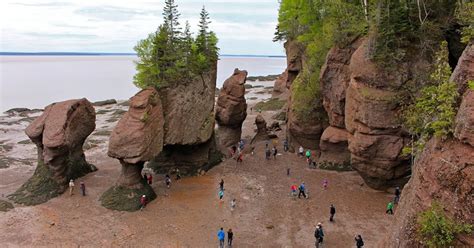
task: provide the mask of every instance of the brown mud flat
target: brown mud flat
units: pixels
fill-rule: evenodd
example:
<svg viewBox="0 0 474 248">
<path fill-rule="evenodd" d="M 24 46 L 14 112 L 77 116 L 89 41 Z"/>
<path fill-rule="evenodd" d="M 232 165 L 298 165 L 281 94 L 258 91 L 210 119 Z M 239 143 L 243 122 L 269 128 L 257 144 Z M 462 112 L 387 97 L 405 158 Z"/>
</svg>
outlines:
<svg viewBox="0 0 474 248">
<path fill-rule="evenodd" d="M 314 230 L 317 223 L 322 221 L 325 232 L 325 247 L 355 247 L 354 236 L 359 233 L 363 236 L 367 247 L 374 247 L 389 230 L 393 216 L 384 214 L 386 203 L 391 199 L 391 195 L 368 188 L 356 172 L 334 172 L 307 168 L 305 161 L 294 154 L 284 153 L 279 140 L 280 153 L 275 160 L 265 161 L 263 151 L 264 143 L 257 144 L 255 155 L 246 154 L 243 164 L 239 165 L 232 159 L 227 160 L 201 177 L 185 178 L 177 182 L 173 180 L 171 189 L 166 189 L 162 175 L 155 175 L 153 187 L 159 197 L 150 203 L 144 210 L 130 213 L 109 210 L 102 207 L 98 199 L 115 181 L 119 174 L 119 161 L 106 157 L 107 137 L 94 135 L 89 136 L 98 143 L 86 152 L 87 160 L 96 165 L 99 170 L 82 178 L 87 187 L 87 196 L 82 197 L 77 188 L 73 197 L 66 193 L 43 204 L 30 207 L 17 206 L 8 212 L 0 212 L 0 242 L 3 247 L 32 246 L 41 247 L 217 247 L 216 232 L 221 227 L 234 230 L 234 247 L 314 247 Z M 0 169 L 0 199 L 14 191 L 33 173 L 34 166 L 14 165 L 6 169 Z M 309 193 L 309 199 L 301 199 L 290 197 L 290 185 L 306 182 Z M 249 109 L 242 136 L 248 137 L 253 135 L 256 112 Z M 34 159 L 36 155 L 29 143 L 12 149 L 13 155 L 29 152 L 25 159 Z M 225 201 L 221 202 L 217 198 L 218 183 L 222 177 L 225 182 Z M 116 125 L 107 121 L 108 117 L 98 121 L 98 130 L 107 130 Z M 329 222 L 329 206 L 332 202 L 337 210 L 334 223 Z M 275 111 L 261 113 L 270 124 Z M 26 138 L 10 132 L 11 143 Z M 234 197 L 238 204 L 234 211 L 230 212 L 230 201 Z M 329 181 L 329 189 L 323 190 L 322 183 L 325 178 Z M 288 167 L 291 171 L 291 176 L 285 175 Z M 96 110 L 106 109 L 111 107 L 101 107 Z M 23 126 L 14 126 L 18 131 Z M 250 102 L 249 108 L 255 104 Z"/>
</svg>

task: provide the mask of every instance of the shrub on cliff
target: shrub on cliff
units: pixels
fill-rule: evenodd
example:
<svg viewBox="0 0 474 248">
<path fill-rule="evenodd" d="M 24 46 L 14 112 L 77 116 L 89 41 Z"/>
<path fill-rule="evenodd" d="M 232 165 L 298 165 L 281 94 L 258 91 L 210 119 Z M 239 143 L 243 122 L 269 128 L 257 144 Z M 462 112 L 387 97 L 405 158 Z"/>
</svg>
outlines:
<svg viewBox="0 0 474 248">
<path fill-rule="evenodd" d="M 472 232 L 472 225 L 467 224 L 457 223 L 446 215 L 442 207 L 437 203 L 433 203 L 431 207 L 424 211 L 419 214 L 418 221 L 418 225 L 417 232 L 420 240 L 428 247 L 433 248 L 450 247 L 453 243 L 457 234 L 468 233 Z"/>
<path fill-rule="evenodd" d="M 190 29 L 189 23 L 187 21 L 182 32 L 178 19 L 180 15 L 174 0 L 166 0 L 163 13 L 164 19 L 163 24 L 159 26 L 157 31 L 149 34 L 147 38 L 140 41 L 134 48 L 139 58 L 136 62 L 137 73 L 134 77 L 134 84 L 141 88 L 145 88 L 151 86 L 158 88 L 172 85 L 173 83 L 190 81 L 196 77 L 210 71 L 216 62 L 218 57 L 217 38 L 214 32 L 209 30 L 209 15 L 203 6 L 200 16 L 198 35 L 193 39 Z"/>
<path fill-rule="evenodd" d="M 449 81 L 451 71 L 448 60 L 447 42 L 442 42 L 439 52 L 436 54 L 436 58 L 430 84 L 421 89 L 420 95 L 416 99 L 414 103 L 407 108 L 404 114 L 405 120 L 405 124 L 408 128 L 411 134 L 413 134 L 416 140 L 416 151 L 404 151 L 415 153 L 422 150 L 425 143 L 433 136 L 444 139 L 452 135 L 454 128 L 454 122 L 457 110 L 457 101 L 459 97 L 456 84 Z"/>
</svg>

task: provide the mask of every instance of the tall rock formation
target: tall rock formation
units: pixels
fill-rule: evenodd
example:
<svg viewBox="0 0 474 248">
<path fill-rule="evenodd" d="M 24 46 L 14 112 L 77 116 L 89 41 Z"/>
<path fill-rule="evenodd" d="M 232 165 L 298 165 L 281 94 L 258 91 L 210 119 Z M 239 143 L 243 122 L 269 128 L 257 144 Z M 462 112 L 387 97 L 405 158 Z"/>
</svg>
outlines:
<svg viewBox="0 0 474 248">
<path fill-rule="evenodd" d="M 322 66 L 320 74 L 320 82 L 322 93 L 324 110 L 328 113 L 329 128 L 328 126 L 322 134 L 320 143 L 321 155 L 318 162 L 323 164 L 346 165 L 350 163 L 350 152 L 348 149 L 348 138 L 349 134 L 345 128 L 345 113 L 346 91 L 350 81 L 351 75 L 349 66 L 352 55 L 360 45 L 361 40 L 356 40 L 345 48 L 334 47 L 328 52 L 325 64 Z"/>
<path fill-rule="evenodd" d="M 87 163 L 82 147 L 86 138 L 92 133 L 95 128 L 95 111 L 92 105 L 86 98 L 81 99 L 64 101 L 52 104 L 46 107 L 42 115 L 37 118 L 26 128 L 25 132 L 37 147 L 38 157 L 38 164 L 33 176 L 14 193 L 8 197 L 18 203 L 29 205 L 34 205 L 42 203 L 64 192 L 68 186 L 69 180 L 78 178 L 97 169 L 92 165 Z"/>
<path fill-rule="evenodd" d="M 407 158 L 401 155 L 402 148 L 408 143 L 407 134 L 403 132 L 400 119 L 398 117 L 400 95 L 402 95 L 402 86 L 412 78 L 419 64 L 411 63 L 405 63 L 390 71 L 380 68 L 370 60 L 366 58 L 367 50 L 367 43 L 365 40 L 354 53 L 351 58 L 350 66 L 351 78 L 346 92 L 345 115 L 345 126 L 349 133 L 349 149 L 351 153 L 351 163 L 353 168 L 358 171 L 368 185 L 373 188 L 382 189 L 387 187 L 403 185 L 407 181 L 410 174 L 410 164 Z"/>
<path fill-rule="evenodd" d="M 159 94 L 162 100 L 164 116 L 164 144 L 163 151 L 149 163 L 149 167 L 153 168 L 157 173 L 168 173 L 175 168 L 179 168 L 182 174 L 192 175 L 197 173 L 202 170 L 208 170 L 219 162 L 221 155 L 217 150 L 214 136 L 215 118 L 214 108 L 216 84 L 216 76 L 217 66 L 216 63 L 210 71 L 192 80 L 185 82 L 177 82 L 173 86 L 160 89 Z"/>
<path fill-rule="evenodd" d="M 101 199 L 102 205 L 110 209 L 132 211 L 140 209 L 139 199 L 142 195 L 146 195 L 150 201 L 155 199 L 156 195 L 153 190 L 142 177 L 141 173 L 145 162 L 150 161 L 162 151 L 164 135 L 164 116 L 162 103 L 157 91 L 153 88 L 148 88 L 139 92 L 130 99 L 130 107 L 120 120 L 110 136 L 108 155 L 119 160 L 122 167 L 120 176 L 116 184 L 102 195 Z"/>
<path fill-rule="evenodd" d="M 247 71 L 242 71 L 238 69 L 235 69 L 232 76 L 225 81 L 217 99 L 216 114 L 215 118 L 218 125 L 217 134 L 218 132 L 218 145 L 221 151 L 225 154 L 227 154 L 227 150 L 232 146 L 237 144 L 241 138 L 242 129 L 242 125 L 247 115 L 247 106 L 245 98 L 245 89 L 244 85 L 246 81 Z"/>
<path fill-rule="evenodd" d="M 272 98 L 277 98 L 277 97 L 281 99 L 286 99 L 288 96 L 289 87 L 286 87 L 291 85 L 287 85 L 288 83 L 288 70 L 285 70 L 282 74 L 278 76 L 278 77 L 275 81 L 272 94 Z"/>
<path fill-rule="evenodd" d="M 433 138 L 428 142 L 423 151 L 415 163 L 410 181 L 406 185 L 403 190 L 399 206 L 396 210 L 394 227 L 392 232 L 382 241 L 379 247 L 396 248 L 415 248 L 424 246 L 417 241 L 416 234 L 417 227 L 416 223 L 419 213 L 427 209 L 435 202 L 439 203 L 449 217 L 455 219 L 457 223 L 474 223 L 474 117 L 474 90 L 467 87 L 467 80 L 474 80 L 473 60 L 474 56 L 474 47 L 472 42 L 464 51 L 451 77 L 452 81 L 458 84 L 462 96 L 462 101 L 458 111 L 455 123 L 455 134 L 453 138 L 443 141 Z M 470 234 L 456 236 L 455 247 L 474 247 L 474 236 Z"/>
</svg>

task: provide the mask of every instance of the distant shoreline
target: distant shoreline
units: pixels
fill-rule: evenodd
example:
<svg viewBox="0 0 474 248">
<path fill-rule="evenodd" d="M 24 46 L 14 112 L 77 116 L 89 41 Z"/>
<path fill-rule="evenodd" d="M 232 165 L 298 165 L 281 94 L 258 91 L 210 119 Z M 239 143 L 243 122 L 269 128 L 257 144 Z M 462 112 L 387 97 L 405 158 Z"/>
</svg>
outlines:
<svg viewBox="0 0 474 248">
<path fill-rule="evenodd" d="M 135 56 L 138 54 L 134 53 L 104 53 L 96 52 L 98 53 L 92 52 L 0 52 L 0 56 Z M 220 55 L 220 57 L 252 57 L 277 58 L 284 58 L 287 56 L 281 55 L 240 55 L 226 54 L 222 54 L 224 55 Z"/>
</svg>

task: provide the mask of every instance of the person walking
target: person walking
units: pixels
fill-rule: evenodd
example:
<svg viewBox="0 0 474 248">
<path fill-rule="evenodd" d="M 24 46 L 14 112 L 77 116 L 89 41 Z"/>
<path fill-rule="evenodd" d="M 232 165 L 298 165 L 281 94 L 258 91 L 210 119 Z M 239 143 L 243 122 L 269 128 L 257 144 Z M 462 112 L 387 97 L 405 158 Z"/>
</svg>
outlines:
<svg viewBox="0 0 474 248">
<path fill-rule="evenodd" d="M 71 179 L 69 183 L 69 187 L 70 195 L 71 197 L 73 195 L 74 187 L 75 185 L 73 179 Z"/>
<path fill-rule="evenodd" d="M 267 146 L 265 149 L 265 159 L 268 160 L 270 159 L 271 153 L 269 148 Z"/>
<path fill-rule="evenodd" d="M 298 155 L 302 157 L 304 156 L 304 149 L 301 145 L 298 150 Z"/>
<path fill-rule="evenodd" d="M 147 199 L 146 195 L 142 195 L 140 198 L 140 210 L 143 210 L 147 204 L 148 203 L 148 199 Z"/>
<path fill-rule="evenodd" d="M 310 159 L 311 155 L 311 151 L 308 149 L 306 152 L 306 158 L 309 159 Z"/>
<path fill-rule="evenodd" d="M 168 189 L 170 188 L 171 180 L 170 176 L 167 174 L 165 176 L 165 183 Z"/>
<path fill-rule="evenodd" d="M 238 156 L 237 157 L 237 163 L 242 163 L 243 161 L 243 152 L 239 152 Z"/>
<path fill-rule="evenodd" d="M 390 201 L 387 206 L 386 214 L 387 213 L 393 215 L 393 203 L 394 202 Z"/>
<path fill-rule="evenodd" d="M 330 207 L 330 222 L 333 222 L 334 220 L 334 216 L 336 212 L 336 210 L 333 204 L 331 204 Z"/>
<path fill-rule="evenodd" d="M 80 182 L 80 189 L 83 197 L 84 196 L 86 195 L 86 190 L 84 182 Z"/>
<path fill-rule="evenodd" d="M 289 148 L 288 141 L 286 138 L 283 142 L 284 152 L 288 152 Z"/>
<path fill-rule="evenodd" d="M 217 234 L 217 237 L 219 242 L 219 246 L 220 248 L 224 248 L 225 232 L 224 232 L 222 227 L 221 227 Z"/>
<path fill-rule="evenodd" d="M 151 185 L 153 180 L 153 178 L 152 174 L 148 174 L 147 179 L 148 184 Z"/>
<path fill-rule="evenodd" d="M 232 229 L 229 229 L 227 233 L 228 245 L 230 247 L 232 247 L 233 236 L 233 232 Z"/>
<path fill-rule="evenodd" d="M 290 168 L 287 168 L 287 176 L 290 176 Z"/>
<path fill-rule="evenodd" d="M 397 204 L 398 204 L 400 198 L 401 192 L 399 187 L 397 187 L 395 188 L 395 192 L 394 203 Z"/>
<path fill-rule="evenodd" d="M 296 192 L 298 188 L 294 183 L 291 187 L 291 194 L 294 198 L 296 196 Z"/>
<path fill-rule="evenodd" d="M 318 223 L 318 225 L 316 227 L 314 235 L 316 240 L 315 243 L 317 248 L 321 247 L 323 242 L 324 236 L 324 234 L 321 223 Z"/>
<path fill-rule="evenodd" d="M 146 173 L 144 173 L 143 176 L 144 181 L 147 183 L 148 183 L 148 177 Z"/>
<path fill-rule="evenodd" d="M 325 179 L 324 178 L 323 182 L 322 186 L 323 184 L 323 188 L 325 191 L 328 187 L 328 181 L 329 180 Z"/>
<path fill-rule="evenodd" d="M 218 193 L 219 198 L 222 202 L 223 201 L 224 191 L 223 189 L 220 189 Z"/>
<path fill-rule="evenodd" d="M 219 184 L 220 190 L 222 190 L 223 192 L 224 188 L 224 181 L 222 178 Z"/>
<path fill-rule="evenodd" d="M 322 244 L 323 242 L 324 237 L 324 233 L 322 225 L 322 223 L 318 223 L 319 231 L 319 243 Z"/>
<path fill-rule="evenodd" d="M 278 151 L 276 147 L 273 147 L 273 156 L 276 161 L 276 158 Z"/>
<path fill-rule="evenodd" d="M 355 236 L 356 246 L 358 248 L 362 248 L 364 245 L 363 239 L 362 239 L 361 235 L 357 235 Z"/>
<path fill-rule="evenodd" d="M 231 211 L 235 211 L 234 210 L 236 206 L 236 199 L 234 199 L 236 198 L 232 199 L 231 204 Z"/>
<path fill-rule="evenodd" d="M 176 168 L 176 181 L 177 181 L 181 179 L 181 175 L 179 169 L 180 168 Z"/>
<path fill-rule="evenodd" d="M 302 182 L 299 187 L 298 199 L 299 197 L 300 199 L 302 194 L 304 198 L 307 198 L 307 196 L 305 192 L 305 184 L 306 183 Z"/>
</svg>

